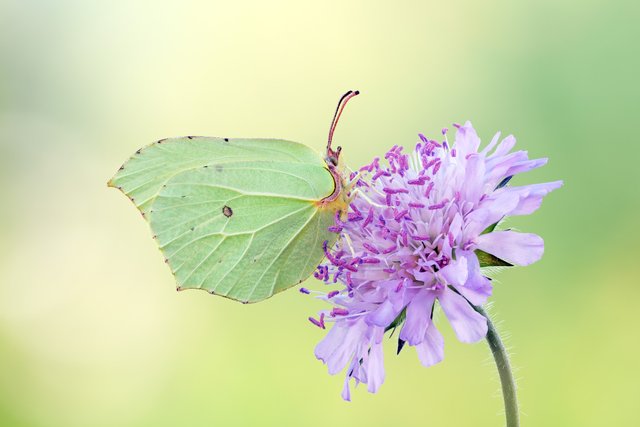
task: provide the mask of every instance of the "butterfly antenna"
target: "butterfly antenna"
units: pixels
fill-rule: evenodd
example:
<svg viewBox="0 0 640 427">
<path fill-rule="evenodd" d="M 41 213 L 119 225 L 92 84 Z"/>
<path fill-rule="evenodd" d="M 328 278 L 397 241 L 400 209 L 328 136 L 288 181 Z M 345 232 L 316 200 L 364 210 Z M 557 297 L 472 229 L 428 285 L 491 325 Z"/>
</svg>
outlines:
<svg viewBox="0 0 640 427">
<path fill-rule="evenodd" d="M 344 108 L 349 100 L 355 96 L 359 95 L 359 91 L 349 91 L 344 94 L 340 99 L 337 106 L 334 116 L 332 120 L 330 129 L 328 137 L 327 150 L 327 160 L 331 162 L 334 166 L 338 164 L 338 161 L 341 150 L 341 147 L 337 147 L 335 151 L 331 147 L 334 132 L 340 117 Z"/>
</svg>

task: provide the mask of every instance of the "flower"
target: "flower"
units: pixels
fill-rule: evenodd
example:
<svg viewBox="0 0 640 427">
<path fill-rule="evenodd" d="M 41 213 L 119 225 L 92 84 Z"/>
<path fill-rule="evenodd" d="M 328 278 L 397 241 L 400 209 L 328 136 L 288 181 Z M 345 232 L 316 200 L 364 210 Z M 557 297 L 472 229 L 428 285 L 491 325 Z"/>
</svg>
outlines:
<svg viewBox="0 0 640 427">
<path fill-rule="evenodd" d="M 422 365 L 430 366 L 443 360 L 443 338 L 432 320 L 436 300 L 446 316 L 460 342 L 472 343 L 482 339 L 487 333 L 486 318 L 474 310 L 473 305 L 482 305 L 493 291 L 490 279 L 484 276 L 481 267 L 489 265 L 527 265 L 538 261 L 544 252 L 543 240 L 537 235 L 505 230 L 494 230 L 496 224 L 508 215 L 526 215 L 535 211 L 546 194 L 562 185 L 561 181 L 517 187 L 506 186 L 513 175 L 543 166 L 548 159 L 529 159 L 526 151 L 511 152 L 516 140 L 510 135 L 501 141 L 499 132 L 486 147 L 479 151 L 480 141 L 471 123 L 458 126 L 454 144 L 449 145 L 443 128 L 444 141 L 438 142 L 422 136 L 413 153 L 403 155 L 403 148 L 395 145 L 385 156 L 389 167 L 383 167 L 378 158 L 360 170 L 355 183 L 355 193 L 346 218 L 338 215 L 331 230 L 341 235 L 334 248 L 324 247 L 328 263 L 319 266 L 315 276 L 329 284 L 338 283 L 342 289 L 320 294 L 333 308 L 320 312 L 320 320 L 309 319 L 324 330 L 326 322 L 334 322 L 333 327 L 315 349 L 315 355 L 328 366 L 329 373 L 333 375 L 347 367 L 342 397 L 350 401 L 350 381 L 366 383 L 368 391 L 375 393 L 384 381 L 382 338 L 386 331 L 400 326 L 398 352 L 406 342 L 415 348 Z"/>
</svg>

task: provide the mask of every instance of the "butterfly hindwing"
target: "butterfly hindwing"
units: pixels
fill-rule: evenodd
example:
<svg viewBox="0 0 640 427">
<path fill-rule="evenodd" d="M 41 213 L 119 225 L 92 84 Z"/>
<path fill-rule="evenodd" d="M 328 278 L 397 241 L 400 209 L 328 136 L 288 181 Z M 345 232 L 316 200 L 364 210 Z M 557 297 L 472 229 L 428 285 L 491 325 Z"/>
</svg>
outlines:
<svg viewBox="0 0 640 427">
<path fill-rule="evenodd" d="M 333 193 L 335 187 L 334 178 L 319 155 L 304 145 L 284 140 L 187 137 L 164 140 L 145 148 L 132 157 L 109 183 L 130 196 L 149 222 L 155 237 L 181 289 L 198 288 L 244 302 L 257 302 L 302 281 L 310 275 L 323 257 L 322 244 L 324 240 L 334 241 L 336 236 L 326 230 L 333 222 L 334 211 L 321 208 L 318 202 Z"/>
</svg>

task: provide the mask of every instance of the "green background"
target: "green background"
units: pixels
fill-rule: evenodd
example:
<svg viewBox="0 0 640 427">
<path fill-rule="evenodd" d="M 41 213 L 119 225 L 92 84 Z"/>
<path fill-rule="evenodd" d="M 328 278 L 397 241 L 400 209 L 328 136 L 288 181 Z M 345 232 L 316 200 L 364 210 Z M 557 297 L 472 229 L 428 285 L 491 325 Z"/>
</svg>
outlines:
<svg viewBox="0 0 640 427">
<path fill-rule="evenodd" d="M 436 137 L 441 127 L 471 119 L 486 143 L 496 130 L 514 134 L 532 157 L 550 157 L 550 165 L 513 180 L 518 184 L 564 179 L 566 186 L 550 195 L 536 215 L 510 220 L 512 226 L 544 236 L 547 250 L 541 263 L 501 273 L 496 282 L 492 312 L 506 336 L 517 371 L 524 426 L 573 426 L 638 425 L 640 339 L 638 334 L 640 169 L 638 139 L 640 7 L 633 1 L 560 1 L 324 2 L 0 0 L 0 426 L 390 426 L 497 426 L 503 423 L 498 378 L 485 344 L 465 345 L 457 342 L 446 322 L 440 322 L 446 341 L 446 359 L 436 367 L 422 368 L 412 348 L 395 357 L 393 340 L 386 348 L 387 381 L 376 396 L 359 387 L 348 404 L 340 399 L 342 376 L 330 377 L 312 350 L 324 334 L 305 319 L 324 305 L 293 290 L 257 305 L 246 306 L 197 292 L 175 293 L 173 280 L 142 218 L 121 194 L 105 183 L 135 149 L 166 136 L 283 137 L 322 149 L 336 100 L 347 89 L 362 90 L 343 116 L 335 138 L 350 165 L 359 166 L 397 143 L 411 148 L 419 131 Z"/>
</svg>

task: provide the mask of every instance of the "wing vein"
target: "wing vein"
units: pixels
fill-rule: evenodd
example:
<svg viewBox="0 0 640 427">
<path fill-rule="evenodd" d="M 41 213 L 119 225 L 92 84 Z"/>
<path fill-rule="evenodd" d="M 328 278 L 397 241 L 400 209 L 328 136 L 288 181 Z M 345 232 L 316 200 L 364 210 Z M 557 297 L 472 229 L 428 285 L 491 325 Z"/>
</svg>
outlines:
<svg viewBox="0 0 640 427">
<path fill-rule="evenodd" d="M 309 218 L 293 235 L 280 251 L 273 259 L 270 263 L 264 270 L 260 277 L 256 281 L 249 295 L 248 299 L 250 300 L 262 278 L 266 273 L 273 265 L 280 256 L 286 249 L 295 238 L 308 224 L 312 218 L 314 218 L 318 211 L 316 210 Z M 272 290 L 275 286 L 275 282 L 272 288 Z"/>
</svg>

